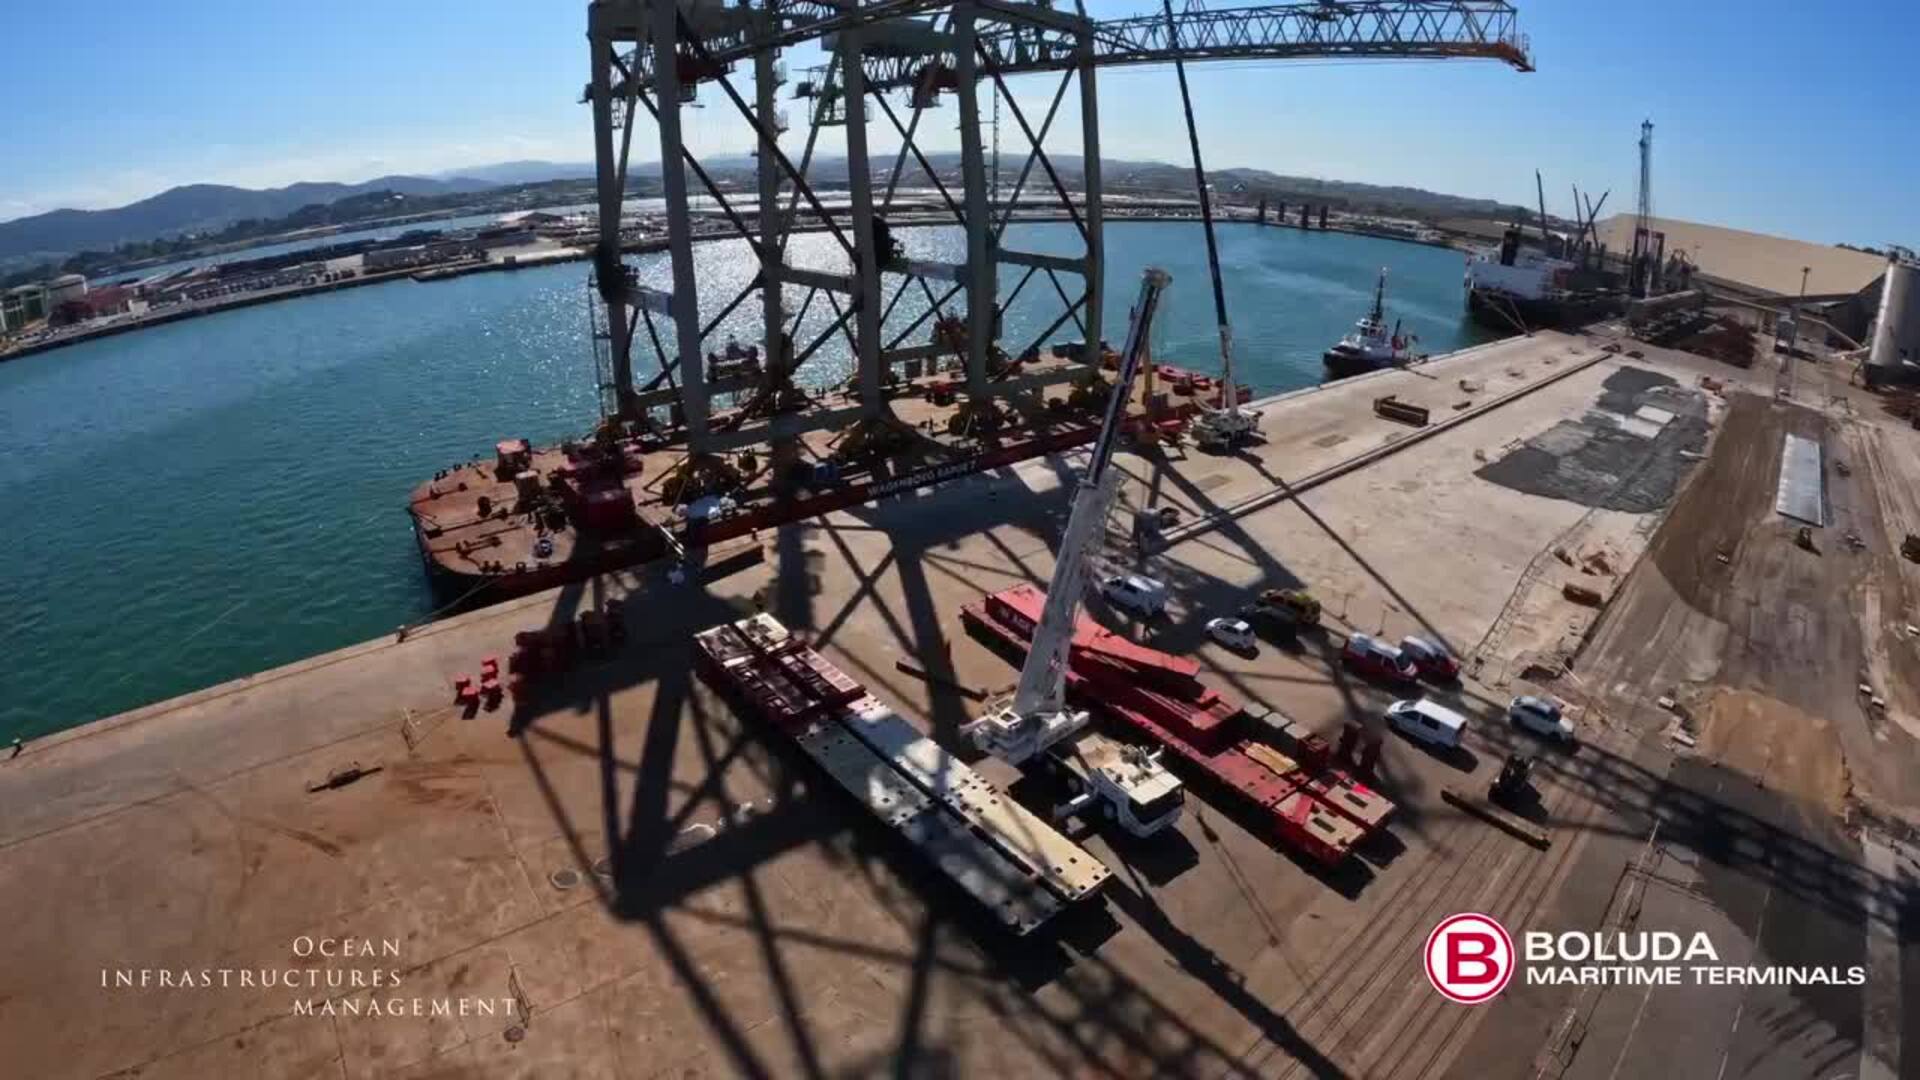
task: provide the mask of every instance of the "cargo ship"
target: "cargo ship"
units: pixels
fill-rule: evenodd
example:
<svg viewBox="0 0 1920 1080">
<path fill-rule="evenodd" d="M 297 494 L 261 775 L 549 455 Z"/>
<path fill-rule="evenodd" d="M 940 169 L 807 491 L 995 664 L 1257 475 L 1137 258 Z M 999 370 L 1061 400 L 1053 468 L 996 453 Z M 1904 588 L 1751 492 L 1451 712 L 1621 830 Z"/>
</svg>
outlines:
<svg viewBox="0 0 1920 1080">
<path fill-rule="evenodd" d="M 1544 249 L 1524 243 L 1520 229 L 1509 227 L 1499 248 L 1476 252 L 1468 258 L 1465 276 L 1466 304 L 1471 318 L 1487 328 L 1504 334 L 1527 333 L 1537 329 L 1572 329 L 1625 312 L 1627 294 L 1619 274 L 1554 256 Z"/>
</svg>

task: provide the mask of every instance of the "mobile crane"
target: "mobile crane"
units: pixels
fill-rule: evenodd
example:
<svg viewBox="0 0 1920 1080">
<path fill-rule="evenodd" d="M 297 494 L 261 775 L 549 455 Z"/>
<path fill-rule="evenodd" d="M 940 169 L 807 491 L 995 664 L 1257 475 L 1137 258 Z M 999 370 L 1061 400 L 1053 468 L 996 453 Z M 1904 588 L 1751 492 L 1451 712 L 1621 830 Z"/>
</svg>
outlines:
<svg viewBox="0 0 1920 1080">
<path fill-rule="evenodd" d="M 1170 0 L 1163 0 L 1168 40 L 1176 51 L 1174 66 L 1176 70 L 1195 173 L 1215 308 L 1221 361 L 1220 398 L 1216 407 L 1204 409 L 1190 426 L 1196 442 L 1204 450 L 1226 452 L 1256 438 L 1260 413 L 1242 410 L 1234 376 L 1232 334 L 1227 311 L 1209 189 L 1183 60 L 1178 56 L 1178 24 Z"/>
<path fill-rule="evenodd" d="M 1073 789 L 1073 799 L 1056 809 L 1056 816 L 1071 816 L 1095 810 L 1134 837 L 1152 836 L 1174 825 L 1184 803 L 1184 785 L 1159 762 L 1159 752 L 1110 738 L 1090 728 L 1090 713 L 1066 706 L 1066 685 L 1070 653 L 1093 554 L 1103 537 L 1120 476 L 1112 461 L 1123 428 L 1135 378 L 1148 350 L 1148 337 L 1161 295 L 1171 279 L 1162 269 L 1146 269 L 1116 379 L 1108 399 L 1103 425 L 1091 451 L 1087 470 L 1076 491 L 1040 619 L 1034 629 L 1015 693 L 962 730 L 982 750 L 1019 768 L 1043 765 Z"/>
</svg>

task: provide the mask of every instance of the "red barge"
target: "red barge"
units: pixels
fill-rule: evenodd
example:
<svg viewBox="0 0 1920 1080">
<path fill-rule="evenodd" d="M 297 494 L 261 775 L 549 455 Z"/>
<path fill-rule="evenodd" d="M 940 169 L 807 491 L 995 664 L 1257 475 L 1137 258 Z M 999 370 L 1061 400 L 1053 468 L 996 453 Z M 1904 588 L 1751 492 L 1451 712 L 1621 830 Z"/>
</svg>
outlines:
<svg viewBox="0 0 1920 1080">
<path fill-rule="evenodd" d="M 999 405 L 989 431 L 973 432 L 953 379 L 938 375 L 899 382 L 886 390 L 891 420 L 837 432 L 813 432 L 777 446 L 757 446 L 691 463 L 679 432 L 624 431 L 605 424 L 593 437 L 541 448 L 515 438 L 497 443 L 493 460 L 475 459 L 443 470 L 413 489 L 408 508 L 426 573 L 441 598 L 467 607 L 497 602 L 798 521 L 1085 445 L 1098 434 L 1107 379 L 1086 368 L 1069 396 L 1015 395 Z M 1216 382 L 1163 364 L 1159 370 L 1171 393 L 1141 392 L 1128 413 L 1136 435 L 1176 438 L 1199 407 L 1221 396 Z M 721 431 L 764 402 L 714 416 Z M 1020 368 L 1078 364 L 1060 359 L 1035 359 Z"/>
</svg>

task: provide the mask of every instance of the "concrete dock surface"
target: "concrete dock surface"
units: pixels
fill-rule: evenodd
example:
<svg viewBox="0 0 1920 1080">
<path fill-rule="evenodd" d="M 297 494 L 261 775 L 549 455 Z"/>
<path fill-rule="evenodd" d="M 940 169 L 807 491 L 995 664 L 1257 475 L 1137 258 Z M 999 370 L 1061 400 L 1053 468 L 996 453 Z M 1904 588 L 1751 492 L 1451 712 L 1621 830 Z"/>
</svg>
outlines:
<svg viewBox="0 0 1920 1080">
<path fill-rule="evenodd" d="M 1391 736 L 1376 785 L 1401 807 L 1389 835 L 1339 872 L 1323 873 L 1259 836 L 1197 784 L 1176 834 L 1140 842 L 1074 827 L 1116 874 L 1101 898 L 1017 943 L 690 673 L 692 631 L 767 609 L 944 743 L 1017 673 L 960 628 L 958 605 L 1019 581 L 1046 582 L 1078 457 L 1039 460 L 713 549 L 688 585 L 648 567 L 513 601 L 39 740 L 0 772 L 0 1042 L 14 1076 L 116 1076 L 1192 1075 L 1343 1076 L 1899 1075 L 1901 1029 L 1917 1030 L 1907 879 L 1918 701 L 1904 629 L 1919 568 L 1898 559 L 1900 532 L 1920 528 L 1919 433 L 1885 417 L 1831 368 L 1802 373 L 1796 401 L 1775 401 L 1767 361 L 1746 373 L 1616 336 L 1542 333 L 1260 404 L 1267 443 L 1230 457 L 1177 450 L 1124 458 L 1126 507 L 1176 505 L 1183 518 L 1162 552 L 1141 555 L 1116 534 L 1103 559 L 1165 579 L 1175 596 L 1167 620 L 1142 628 L 1095 604 L 1096 617 L 1200 661 L 1215 686 L 1330 733 L 1352 718 L 1376 725 L 1392 693 L 1340 669 L 1344 633 L 1430 634 L 1470 663 L 1464 684 L 1431 692 L 1474 718 L 1463 751 L 1438 756 Z M 1420 948 L 1437 921 L 1481 910 L 1518 929 L 1707 928 L 1734 954 L 1870 967 L 1868 986 L 1818 992 L 1514 986 L 1487 1007 L 1454 1006 L 1427 985 Z M 1535 774 L 1552 848 L 1538 851 L 1443 804 L 1441 787 L 1483 788 L 1509 750 L 1540 748 L 1500 720 L 1508 696 L 1532 688 L 1561 695 L 1582 728 L 1577 754 L 1544 753 Z M 627 596 L 628 644 L 522 701 L 468 714 L 452 707 L 451 680 L 511 651 L 516 631 L 562 623 L 611 596 Z M 1782 561 L 1766 440 L 1795 425 L 1831 432 L 1854 466 L 1814 567 Z M 1201 625 L 1260 588 L 1300 583 L 1323 600 L 1327 631 L 1241 657 L 1206 642 Z M 1429 408 L 1423 430 L 1373 415 L 1385 393 Z M 1790 659 L 1815 642 L 1812 629 L 1831 628 L 1804 672 L 1751 659 L 1763 647 Z M 1858 668 L 1879 672 L 1866 700 L 1841 686 Z M 991 761 L 977 767 L 1020 795 L 1028 782 Z M 337 787 L 308 790 L 349 767 L 375 771 Z M 1564 598 L 1569 581 L 1600 595 L 1600 609 Z"/>
</svg>

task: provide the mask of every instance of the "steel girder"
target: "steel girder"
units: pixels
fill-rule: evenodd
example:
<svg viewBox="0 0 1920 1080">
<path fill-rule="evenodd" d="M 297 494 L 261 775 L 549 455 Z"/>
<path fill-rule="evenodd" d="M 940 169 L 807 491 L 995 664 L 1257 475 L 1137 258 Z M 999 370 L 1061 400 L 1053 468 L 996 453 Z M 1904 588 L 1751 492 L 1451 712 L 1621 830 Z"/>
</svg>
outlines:
<svg viewBox="0 0 1920 1080">
<path fill-rule="evenodd" d="M 1194 2 L 1177 14 L 1173 29 L 1160 14 L 1093 22 L 1095 64 L 1103 66 L 1197 60 L 1337 58 L 1495 59 L 1524 71 L 1534 70 L 1527 40 L 1517 29 L 1517 9 L 1505 0 L 1319 0 L 1315 2 L 1207 8 Z M 745 60 L 760 48 L 777 48 L 890 19 L 939 14 L 952 7 L 953 0 L 872 0 L 839 5 L 811 0 L 772 0 L 751 10 L 766 13 L 771 30 L 754 33 L 747 19 L 714 19 L 704 37 L 717 63 Z M 1002 24 L 979 39 L 1002 74 L 1057 70 L 1075 66 L 1073 38 L 1083 19 L 1032 4 L 978 0 L 976 10 Z M 631 15 L 645 0 L 596 0 L 594 25 L 606 25 L 610 41 L 644 41 L 646 22 Z M 925 57 L 869 56 L 869 88 L 888 89 L 906 86 Z M 638 66 L 644 84 L 653 82 L 651 65 L 643 50 Z"/>
<path fill-rule="evenodd" d="M 1095 55 L 1101 64 L 1169 62 L 1177 54 L 1183 59 L 1271 59 L 1360 57 L 1497 59 L 1524 71 L 1532 69 L 1525 39 L 1517 33 L 1515 8 L 1502 0 L 1375 0 L 1357 3 L 1303 3 L 1189 10 L 1175 15 L 1174 27 L 1158 14 L 1098 23 Z"/>
<path fill-rule="evenodd" d="M 1097 66 L 1169 63 L 1176 59 L 1195 61 L 1355 58 L 1494 59 L 1526 72 L 1533 70 L 1527 39 L 1518 33 L 1516 8 L 1502 0 L 1397 0 L 1393 2 L 1303 3 L 1207 9 L 1195 5 L 1177 14 L 1172 28 L 1162 14 L 1093 23 L 1094 61 Z M 1040 24 L 1009 23 L 979 36 L 979 45 L 992 59 L 982 66 L 982 76 L 1057 71 L 1077 66 L 1074 35 Z M 876 89 L 910 87 L 930 63 L 951 67 L 956 57 L 950 52 L 936 56 L 877 56 L 868 58 L 868 85 Z"/>
</svg>

